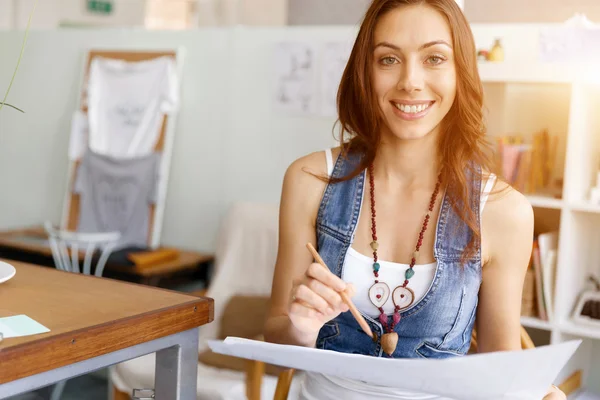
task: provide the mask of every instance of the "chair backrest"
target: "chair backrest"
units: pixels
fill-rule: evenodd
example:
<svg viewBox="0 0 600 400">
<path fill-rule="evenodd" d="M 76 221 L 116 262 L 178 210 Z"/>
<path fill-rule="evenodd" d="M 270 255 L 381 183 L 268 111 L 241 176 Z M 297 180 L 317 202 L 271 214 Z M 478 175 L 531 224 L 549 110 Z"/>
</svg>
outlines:
<svg viewBox="0 0 600 400">
<path fill-rule="evenodd" d="M 278 234 L 278 204 L 240 202 L 232 205 L 224 217 L 220 227 L 216 247 L 214 270 L 206 296 L 214 299 L 214 321 L 201 329 L 199 349 L 203 351 L 207 346 L 207 341 L 218 337 L 221 327 L 221 319 L 225 313 L 226 307 L 233 296 L 270 297 L 271 288 L 277 252 Z"/>
<path fill-rule="evenodd" d="M 56 229 L 51 223 L 45 222 L 45 229 L 48 234 L 51 249 L 56 268 L 62 270 L 69 272 L 82 273 L 90 276 L 92 268 L 92 262 L 97 250 L 101 252 L 97 260 L 94 270 L 94 276 L 102 276 L 103 270 L 110 255 L 121 236 L 120 232 L 92 233 L 81 233 Z M 83 256 L 83 271 L 80 270 L 79 261 L 81 256 Z"/>
</svg>

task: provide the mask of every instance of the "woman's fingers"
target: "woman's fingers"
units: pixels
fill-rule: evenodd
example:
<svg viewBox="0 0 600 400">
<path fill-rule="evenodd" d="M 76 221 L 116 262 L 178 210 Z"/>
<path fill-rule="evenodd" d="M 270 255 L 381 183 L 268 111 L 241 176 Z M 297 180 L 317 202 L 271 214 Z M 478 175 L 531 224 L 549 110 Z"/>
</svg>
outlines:
<svg viewBox="0 0 600 400">
<path fill-rule="evenodd" d="M 294 316 L 312 319 L 316 319 L 322 317 L 321 313 L 300 300 L 296 300 L 291 304 L 290 309 L 290 314 L 294 315 Z"/>
<path fill-rule="evenodd" d="M 342 305 L 344 304 L 341 297 L 339 293 L 324 284 L 320 281 L 315 279 L 310 279 L 307 285 L 311 290 L 321 297 L 335 310 L 340 310 Z"/>
<path fill-rule="evenodd" d="M 312 278 L 317 280 L 336 291 L 342 291 L 346 289 L 346 283 L 338 277 L 332 273 L 326 268 L 317 263 L 312 263 L 309 267 L 307 271 L 307 275 Z"/>
<path fill-rule="evenodd" d="M 306 284 L 301 284 L 296 288 L 294 297 L 295 296 L 296 300 L 300 300 L 305 303 L 309 306 L 317 310 L 323 314 L 328 315 L 333 313 L 333 309 L 327 301 L 312 290 Z"/>
<path fill-rule="evenodd" d="M 356 291 L 356 290 L 354 285 L 350 283 L 347 284 L 346 285 L 346 290 L 345 290 L 348 296 L 351 298 L 355 295 Z"/>
<path fill-rule="evenodd" d="M 349 311 L 348 305 L 343 302 L 340 292 L 343 291 L 350 297 L 354 296 L 355 292 L 355 287 L 351 284 L 347 284 L 328 270 L 320 265 L 315 263 L 310 266 L 302 280 L 295 281 L 291 294 L 291 299 L 289 311 L 291 316 L 302 318 L 314 319 L 325 322 L 333 318 L 340 313 Z"/>
</svg>

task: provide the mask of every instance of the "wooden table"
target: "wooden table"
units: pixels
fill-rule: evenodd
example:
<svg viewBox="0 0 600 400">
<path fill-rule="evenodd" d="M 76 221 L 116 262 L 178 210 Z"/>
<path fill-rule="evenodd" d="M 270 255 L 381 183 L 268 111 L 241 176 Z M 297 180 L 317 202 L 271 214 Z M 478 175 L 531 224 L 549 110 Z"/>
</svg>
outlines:
<svg viewBox="0 0 600 400">
<path fill-rule="evenodd" d="M 7 338 L 0 342 L 0 399 L 23 393 L 150 353 L 156 352 L 155 390 L 157 399 L 178 400 L 196 400 L 198 327 L 213 321 L 213 300 L 115 280 L 64 272 L 53 269 L 16 262 L 6 261 L 15 266 L 17 273 L 11 280 L 0 284 L 0 317 L 25 314 L 50 329 L 47 333 L 15 338 Z"/>
<path fill-rule="evenodd" d="M 180 250 L 178 258 L 168 261 L 145 267 L 118 265 L 108 263 L 105 268 L 104 276 L 123 275 L 134 278 L 137 282 L 156 287 L 161 279 L 183 272 L 194 270 L 200 265 L 209 263 L 214 261 L 214 255 L 205 253 Z M 36 264 L 48 264 L 53 265 L 51 250 L 47 241 L 47 235 L 43 227 L 35 226 L 29 228 L 17 229 L 0 232 L 0 248 L 24 255 L 32 255 L 35 259 L 31 260 L 26 257 L 13 257 L 13 254 L 6 254 L 7 257 L 21 261 L 32 262 Z"/>
</svg>

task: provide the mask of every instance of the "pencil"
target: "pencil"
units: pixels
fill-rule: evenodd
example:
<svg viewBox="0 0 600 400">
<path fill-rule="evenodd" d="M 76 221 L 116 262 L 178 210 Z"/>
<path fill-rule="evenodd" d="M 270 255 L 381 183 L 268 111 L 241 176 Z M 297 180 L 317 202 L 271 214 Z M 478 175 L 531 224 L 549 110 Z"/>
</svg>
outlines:
<svg viewBox="0 0 600 400">
<path fill-rule="evenodd" d="M 363 330 L 369 337 L 373 337 L 373 334 L 369 326 L 365 320 L 351 300 L 345 292 L 341 291 L 339 293 L 343 300 L 348 306 L 350 311 L 359 324 Z M 307 243 L 307 247 L 317 262 L 318 263 L 329 270 L 327 266 L 311 243 Z"/>
</svg>

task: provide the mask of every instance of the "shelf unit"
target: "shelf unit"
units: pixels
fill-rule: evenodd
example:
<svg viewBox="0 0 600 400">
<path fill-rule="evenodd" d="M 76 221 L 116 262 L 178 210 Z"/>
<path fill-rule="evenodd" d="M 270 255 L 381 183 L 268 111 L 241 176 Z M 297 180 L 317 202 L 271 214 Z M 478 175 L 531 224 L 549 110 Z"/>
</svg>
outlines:
<svg viewBox="0 0 600 400">
<path fill-rule="evenodd" d="M 522 318 L 521 316 L 521 324 L 526 328 L 531 328 L 543 330 L 547 331 L 551 331 L 553 330 L 554 326 L 551 322 L 542 320 L 538 318 L 532 317 L 527 317 L 523 316 Z"/>
<path fill-rule="evenodd" d="M 473 24 L 472 28 L 478 49 L 489 48 L 495 38 L 501 38 L 505 51 L 505 61 L 500 63 L 479 62 L 479 72 L 483 83 L 487 130 L 491 140 L 496 136 L 517 133 L 526 136 L 547 128 L 549 133 L 559 137 L 558 151 L 554 176 L 563 180 L 561 199 L 531 195 L 527 197 L 534 209 L 535 229 L 539 233 L 558 229 L 559 235 L 556 281 L 552 304 L 555 308 L 551 321 L 543 321 L 539 318 L 521 317 L 521 323 L 530 333 L 536 345 L 553 344 L 580 338 L 583 343 L 554 382 L 559 384 L 577 370 L 583 371 L 583 387 L 591 392 L 600 394 L 600 326 L 581 325 L 573 322 L 571 316 L 581 292 L 586 289 L 588 274 L 596 274 L 600 279 L 600 205 L 592 205 L 587 200 L 590 187 L 595 183 L 596 174 L 600 166 L 600 78 L 591 74 L 591 66 L 570 66 L 566 64 L 544 64 L 539 61 L 538 39 L 541 30 L 549 27 L 540 25 L 511 25 Z"/>
</svg>

